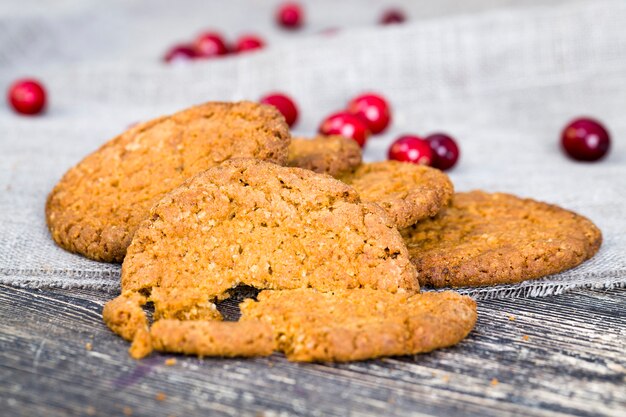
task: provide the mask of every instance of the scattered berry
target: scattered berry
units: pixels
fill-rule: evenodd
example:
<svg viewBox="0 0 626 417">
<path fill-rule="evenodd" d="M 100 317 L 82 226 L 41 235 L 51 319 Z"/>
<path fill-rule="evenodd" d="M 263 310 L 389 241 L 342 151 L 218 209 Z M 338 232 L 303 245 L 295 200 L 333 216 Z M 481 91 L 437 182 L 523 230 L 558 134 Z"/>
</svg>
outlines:
<svg viewBox="0 0 626 417">
<path fill-rule="evenodd" d="M 327 117 L 320 126 L 319 131 L 321 134 L 330 135 L 339 135 L 354 139 L 363 148 L 370 133 L 366 125 L 356 116 L 347 112 L 338 112 Z"/>
<path fill-rule="evenodd" d="M 281 93 L 272 93 L 261 98 L 260 103 L 272 105 L 277 108 L 284 117 L 289 127 L 293 126 L 297 120 L 298 116 L 298 109 L 295 104 L 293 100 L 287 96 Z"/>
<path fill-rule="evenodd" d="M 459 149 L 454 139 L 446 134 L 440 133 L 436 133 L 428 136 L 425 139 L 429 144 L 432 151 L 432 166 L 443 171 L 450 169 L 457 163 L 459 156 Z"/>
<path fill-rule="evenodd" d="M 257 36 L 253 35 L 244 35 L 239 38 L 236 43 L 235 47 L 235 51 L 239 53 L 242 52 L 264 48 L 265 44 L 263 40 Z"/>
<path fill-rule="evenodd" d="M 395 24 L 402 23 L 406 21 L 406 17 L 403 11 L 398 9 L 388 9 L 382 15 L 379 23 L 384 25 L 391 24 Z"/>
<path fill-rule="evenodd" d="M 11 105 L 16 112 L 27 115 L 34 115 L 40 113 L 44 108 L 46 104 L 46 93 L 42 85 L 37 80 L 31 79 L 21 79 L 13 83 L 9 89 L 8 94 L 8 99 Z"/>
<path fill-rule="evenodd" d="M 595 161 L 600 159 L 605 156 L 609 149 L 610 145 L 610 136 L 607 130 L 597 121 L 590 118 L 578 118 L 568 124 L 564 129 L 561 136 L 561 143 L 564 150 L 571 158 L 582 161 Z"/>
<path fill-rule="evenodd" d="M 278 24 L 284 28 L 289 29 L 296 29 L 303 25 L 303 10 L 301 6 L 297 3 L 292 2 L 288 2 L 279 6 L 277 12 L 276 17 Z"/>
<path fill-rule="evenodd" d="M 429 142 L 417 136 L 406 135 L 400 137 L 393 143 L 389 149 L 388 156 L 389 160 L 395 160 L 403 162 L 409 162 L 422 165 L 431 165 L 433 157 L 433 154 Z"/>
<path fill-rule="evenodd" d="M 196 51 L 192 45 L 183 44 L 179 44 L 172 47 L 164 56 L 163 60 L 168 63 L 181 62 L 193 60 L 197 57 Z"/>
<path fill-rule="evenodd" d="M 194 46 L 198 58 L 211 58 L 228 54 L 228 49 L 220 34 L 215 32 L 206 32 L 197 37 Z"/>
<path fill-rule="evenodd" d="M 388 104 L 382 96 L 370 93 L 361 95 L 351 100 L 348 106 L 348 112 L 355 115 L 364 122 L 372 134 L 377 134 L 382 132 L 386 129 L 390 122 L 391 118 Z"/>
</svg>

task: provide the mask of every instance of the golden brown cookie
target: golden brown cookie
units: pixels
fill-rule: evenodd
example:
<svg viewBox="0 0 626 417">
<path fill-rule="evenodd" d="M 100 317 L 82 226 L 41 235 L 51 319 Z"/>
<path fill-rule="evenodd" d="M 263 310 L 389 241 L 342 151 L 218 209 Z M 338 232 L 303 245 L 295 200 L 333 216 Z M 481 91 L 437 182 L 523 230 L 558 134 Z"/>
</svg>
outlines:
<svg viewBox="0 0 626 417">
<path fill-rule="evenodd" d="M 340 177 L 340 179 L 355 188 L 363 200 L 376 203 L 384 209 L 398 228 L 405 228 L 423 219 L 436 215 L 441 209 L 449 204 L 453 191 L 453 186 L 447 175 L 436 169 L 410 163 L 391 161 L 362 164 L 352 173 Z"/>
<path fill-rule="evenodd" d="M 453 292 L 425 293 L 411 295 L 364 289 L 336 291 L 332 293 L 323 293 L 310 289 L 283 291 L 264 291 L 259 294 L 257 302 L 249 299 L 241 304 L 242 315 L 241 322 L 256 321 L 266 323 L 272 327 L 279 350 L 283 351 L 290 361 L 352 361 L 388 356 L 415 354 L 453 345 L 464 339 L 476 323 L 476 303 L 470 298 Z"/>
<path fill-rule="evenodd" d="M 154 349 L 158 351 L 206 356 L 237 357 L 268 356 L 275 350 L 275 342 L 272 329 L 268 324 L 259 321 L 237 322 L 161 320 L 154 323 L 150 330 L 150 335 Z"/>
<path fill-rule="evenodd" d="M 324 173 L 336 177 L 352 170 L 361 164 L 362 156 L 361 148 L 356 141 L 340 136 L 327 136 L 319 135 L 312 139 L 302 138 L 293 138 L 289 147 L 289 153 L 287 166 L 298 167 L 311 170 L 318 173 Z"/>
<path fill-rule="evenodd" d="M 162 117 L 134 127 L 104 145 L 67 172 L 48 197 L 46 208 L 47 223 L 53 238 L 61 247 L 97 260 L 121 263 L 137 226 L 147 217 L 150 207 L 166 193 L 178 186 L 186 179 L 227 159 L 240 157 L 260 159 L 282 164 L 286 161 L 290 135 L 284 119 L 274 107 L 247 102 L 233 103 L 214 103 L 196 106 L 167 117 Z"/>
<path fill-rule="evenodd" d="M 455 194 L 452 206 L 436 217 L 419 223 L 402 231 L 412 259 L 418 270 L 420 283 L 427 286 L 442 287 L 480 286 L 516 282 L 533 279 L 567 270 L 592 257 L 599 249 L 602 239 L 601 231 L 590 221 L 584 217 L 556 206 L 503 193 L 491 194 L 479 191 Z"/>
<path fill-rule="evenodd" d="M 133 317 L 131 328 L 119 323 L 119 306 L 123 307 L 124 313 L 142 302 L 153 301 L 155 309 L 154 319 L 195 320 L 213 320 L 221 318 L 212 301 L 228 297 L 227 291 L 241 284 L 263 289 L 315 288 L 324 291 L 355 288 L 372 288 L 395 292 L 419 292 L 416 274 L 401 236 L 380 207 L 370 203 L 361 203 L 355 191 L 345 184 L 328 176 L 297 168 L 288 168 L 256 160 L 231 160 L 199 174 L 168 194 L 151 209 L 149 218 L 137 229 L 122 267 L 122 296 L 111 302 L 116 308 L 105 309 L 105 322 L 114 330 L 128 339 L 144 326 L 144 321 Z"/>
<path fill-rule="evenodd" d="M 241 305 L 242 316 L 239 322 L 159 320 L 152 326 L 146 339 L 135 339 L 133 345 L 143 349 L 147 340 L 155 350 L 203 356 L 267 356 L 275 350 L 283 351 L 290 361 L 351 361 L 421 353 L 453 345 L 465 338 L 474 326 L 477 318 L 476 304 L 471 298 L 449 291 L 437 293 L 407 294 L 368 289 L 341 290 L 325 293 L 309 288 L 292 290 L 262 291 L 258 296 L 258 302 L 248 298 Z"/>
</svg>

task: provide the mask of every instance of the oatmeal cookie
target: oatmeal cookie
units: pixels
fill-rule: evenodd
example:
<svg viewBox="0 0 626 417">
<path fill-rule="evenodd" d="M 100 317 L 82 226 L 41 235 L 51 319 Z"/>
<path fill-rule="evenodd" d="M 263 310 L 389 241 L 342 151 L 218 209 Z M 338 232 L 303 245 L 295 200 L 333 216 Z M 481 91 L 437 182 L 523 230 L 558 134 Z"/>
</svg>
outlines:
<svg viewBox="0 0 626 417">
<path fill-rule="evenodd" d="M 168 194 L 151 209 L 149 218 L 142 223 L 135 234 L 122 267 L 122 298 L 131 301 L 113 300 L 112 304 L 133 312 L 136 305 L 150 301 L 154 303 L 154 320 L 220 320 L 213 301 L 228 297 L 228 290 L 240 285 L 246 285 L 262 289 L 314 288 L 323 291 L 356 288 L 370 288 L 393 292 L 419 292 L 419 285 L 405 245 L 400 234 L 381 208 L 371 203 L 362 203 L 354 190 L 340 181 L 308 170 L 284 167 L 257 160 L 229 160 L 198 175 Z M 118 323 L 119 308 L 105 309 L 104 319 L 111 328 L 129 339 L 145 323 L 131 314 L 133 329 Z"/>
<path fill-rule="evenodd" d="M 413 262 L 418 270 L 420 283 L 425 286 L 442 287 L 481 286 L 516 282 L 538 278 L 572 268 L 593 256 L 598 250 L 602 241 L 601 232 L 593 223 L 584 217 L 556 206 L 503 193 L 490 194 L 480 191 L 456 194 L 452 206 L 435 218 L 423 221 L 402 231 Z"/>
<path fill-rule="evenodd" d="M 405 162 L 390 161 L 372 163 L 364 163 L 353 172 L 340 177 L 340 179 L 355 188 L 363 200 L 376 203 L 384 209 L 398 228 L 405 228 L 412 225 L 421 220 L 435 215 L 450 202 L 453 191 L 453 186 L 447 175 L 437 169 Z"/>
<path fill-rule="evenodd" d="M 282 164 L 286 162 L 290 135 L 284 119 L 274 107 L 247 102 L 231 103 L 211 102 L 141 124 L 114 138 L 68 171 L 49 195 L 46 206 L 46 218 L 52 237 L 61 247 L 99 261 L 121 262 L 137 227 L 148 215 L 150 208 L 168 192 L 183 183 L 185 179 L 231 158 L 254 158 Z"/>
<path fill-rule="evenodd" d="M 287 166 L 298 167 L 308 169 L 315 172 L 328 174 L 334 177 L 344 174 L 351 171 L 361 164 L 362 156 L 361 148 L 354 140 L 339 136 L 332 135 L 328 136 L 319 135 L 312 139 L 302 138 L 293 138 L 289 147 L 289 153 Z"/>
</svg>

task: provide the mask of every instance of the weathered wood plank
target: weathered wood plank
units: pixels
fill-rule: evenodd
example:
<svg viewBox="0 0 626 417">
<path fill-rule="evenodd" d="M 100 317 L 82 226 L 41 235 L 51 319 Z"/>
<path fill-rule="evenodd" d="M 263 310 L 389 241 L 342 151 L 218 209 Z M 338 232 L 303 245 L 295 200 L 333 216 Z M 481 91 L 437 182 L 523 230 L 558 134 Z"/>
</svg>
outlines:
<svg viewBox="0 0 626 417">
<path fill-rule="evenodd" d="M 480 301 L 477 329 L 459 346 L 425 355 L 346 364 L 296 364 L 287 362 L 281 355 L 251 360 L 190 358 L 178 356 L 175 366 L 165 366 L 164 360 L 173 356 L 157 354 L 138 363 L 126 355 L 127 343 L 115 336 L 103 325 L 100 315 L 102 305 L 110 295 L 86 290 L 27 290 L 0 286 L 0 415 L 122 415 L 130 410 L 135 415 L 279 415 L 439 415 L 451 416 L 464 415 L 502 416 L 513 415 L 623 415 L 626 411 L 626 290 L 600 291 L 582 290 L 562 296 L 539 299 Z M 92 343 L 92 351 L 85 349 L 86 343 Z M 231 304 L 224 311 L 234 314 Z M 166 399 L 156 399 L 162 392 Z"/>
</svg>

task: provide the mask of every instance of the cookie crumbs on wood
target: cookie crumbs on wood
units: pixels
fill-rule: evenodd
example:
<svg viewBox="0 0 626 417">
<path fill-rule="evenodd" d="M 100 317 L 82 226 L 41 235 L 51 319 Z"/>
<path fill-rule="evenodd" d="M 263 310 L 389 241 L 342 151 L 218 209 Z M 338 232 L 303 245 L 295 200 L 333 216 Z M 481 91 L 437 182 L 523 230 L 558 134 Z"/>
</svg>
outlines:
<svg viewBox="0 0 626 417">
<path fill-rule="evenodd" d="M 511 314 L 508 318 L 509 321 L 515 321 L 516 319 L 516 317 L 512 315 Z"/>
<path fill-rule="evenodd" d="M 166 400 L 166 394 L 162 392 L 158 392 L 155 397 L 157 401 L 162 401 Z"/>
<path fill-rule="evenodd" d="M 523 335 L 522 338 L 524 341 L 528 341 L 529 340 L 529 336 L 527 335 Z"/>
<path fill-rule="evenodd" d="M 491 386 L 495 386 L 499 384 L 499 382 L 497 378 L 493 378 L 490 383 Z"/>
<path fill-rule="evenodd" d="M 176 358 L 169 358 L 165 360 L 164 363 L 167 366 L 172 366 L 176 364 L 177 362 Z"/>
<path fill-rule="evenodd" d="M 85 348 L 87 351 L 91 351 L 93 347 L 92 344 L 93 343 L 88 342 L 85 344 Z"/>
<path fill-rule="evenodd" d="M 123 408 L 123 412 L 125 416 L 132 416 L 133 412 L 132 408 L 128 406 L 126 406 Z"/>
</svg>

